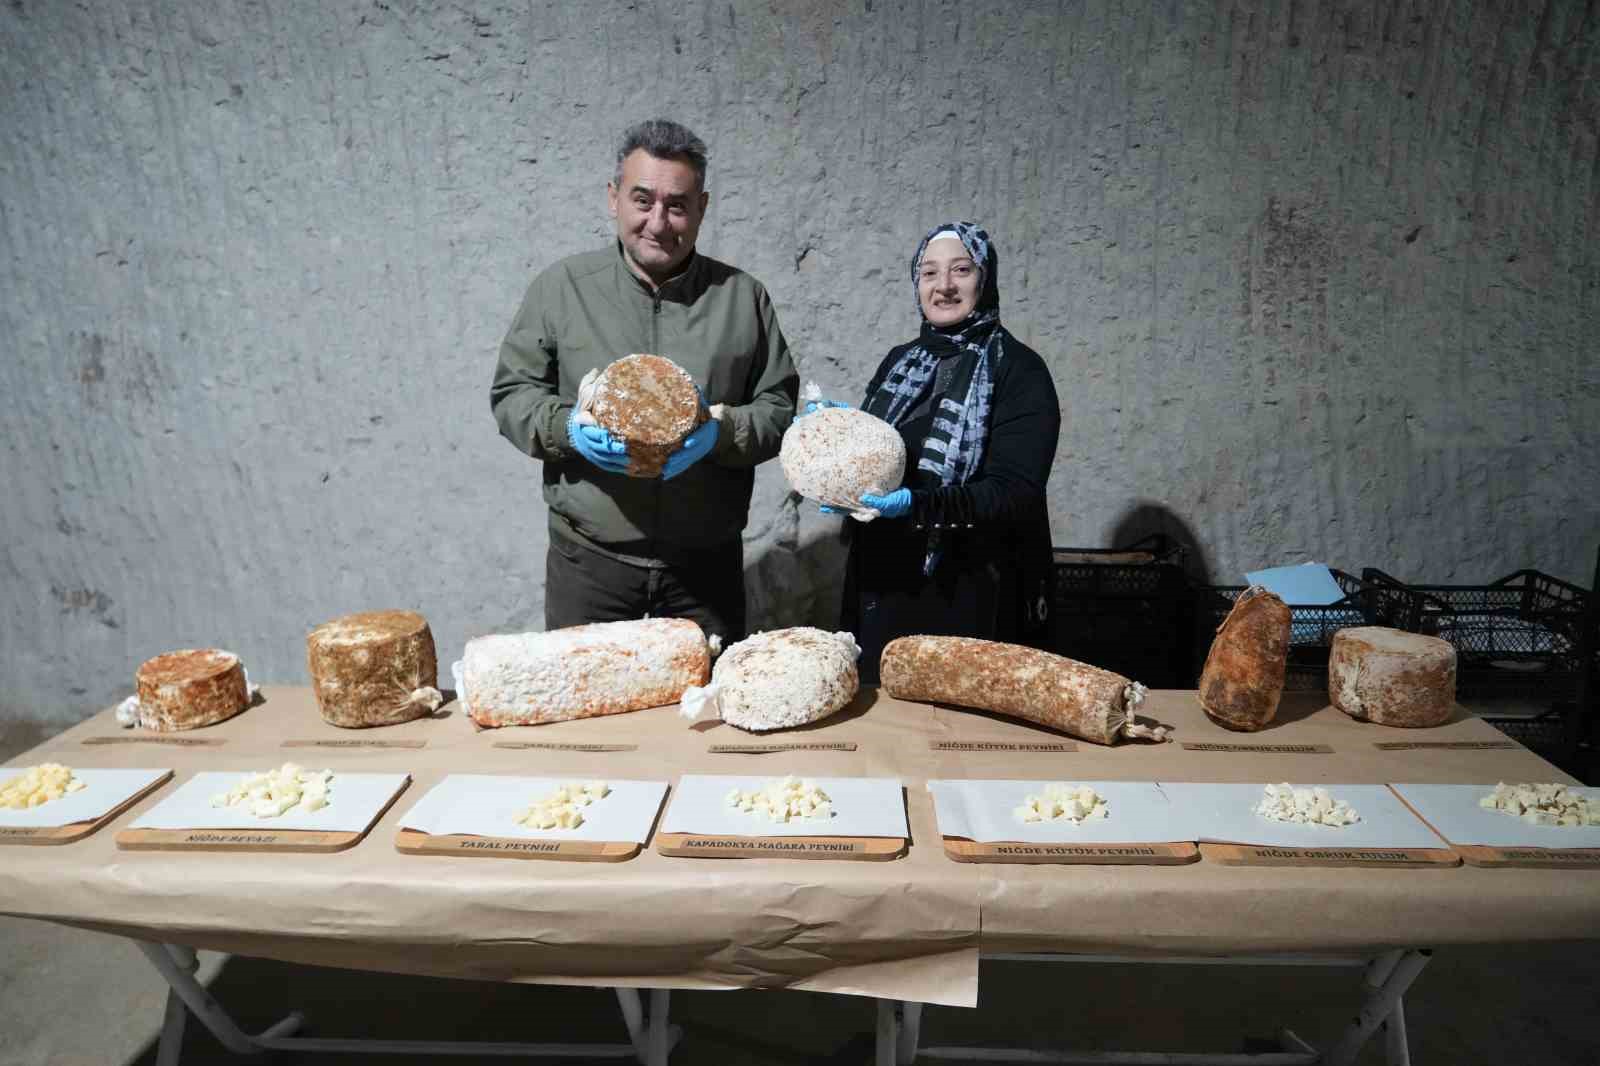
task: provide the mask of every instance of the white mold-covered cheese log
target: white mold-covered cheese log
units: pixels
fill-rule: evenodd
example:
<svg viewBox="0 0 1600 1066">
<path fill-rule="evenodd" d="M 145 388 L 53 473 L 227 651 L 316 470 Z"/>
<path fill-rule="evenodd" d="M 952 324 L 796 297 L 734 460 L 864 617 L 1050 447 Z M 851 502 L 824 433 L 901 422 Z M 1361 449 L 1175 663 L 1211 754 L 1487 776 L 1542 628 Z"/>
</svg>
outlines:
<svg viewBox="0 0 1600 1066">
<path fill-rule="evenodd" d="M 862 510 L 860 499 L 863 494 L 885 495 L 901 486 L 907 456 L 903 438 L 891 425 L 875 416 L 856 409 L 826 408 L 798 418 L 783 435 L 779 461 L 792 488 L 804 497 L 834 507 L 855 511 Z"/>
<path fill-rule="evenodd" d="M 217 649 L 187 649 L 157 656 L 143 663 L 136 672 L 137 710 L 139 724 L 144 728 L 159 731 L 179 731 L 210 725 L 233 717 L 248 706 L 250 698 L 243 665 L 235 654 Z"/>
<path fill-rule="evenodd" d="M 963 637 L 918 635 L 896 638 L 885 647 L 880 662 L 881 685 L 895 699 L 947 703 L 1008 715 L 1062 731 L 1085 740 L 1109 745 L 1126 736 L 1166 740 L 1165 729 L 1135 724 L 1135 711 L 1144 698 L 1145 687 L 1113 672 L 1026 646 Z"/>
<path fill-rule="evenodd" d="M 694 720 L 712 710 L 725 722 L 746 730 L 761 732 L 795 727 L 819 721 L 843 709 L 856 695 L 859 685 L 856 661 L 860 650 L 849 632 L 832 633 L 812 627 L 793 627 L 760 633 L 732 645 L 718 658 L 709 687 L 686 690 L 681 701 L 684 715 Z"/>
<path fill-rule="evenodd" d="M 677 703 L 687 688 L 706 684 L 710 670 L 710 649 L 698 624 L 686 619 L 647 619 L 575 626 L 546 632 L 487 636 L 468 640 L 462 662 L 463 699 L 470 717 L 481 727 L 539 724 L 620 713 Z"/>
<path fill-rule="evenodd" d="M 1426 727 L 1442 724 L 1452 717 L 1455 702 L 1456 656 L 1454 646 L 1439 638 L 1382 627 L 1358 627 L 1339 630 L 1333 638 L 1329 661 L 1329 696 L 1332 704 L 1351 717 L 1389 726 Z"/>
<path fill-rule="evenodd" d="M 338 727 L 359 728 L 396 724 L 420 718 L 437 710 L 443 698 L 437 689 L 437 666 L 434 640 L 426 620 L 414 611 L 386 610 L 347 615 L 316 627 L 307 637 L 308 667 L 318 705 L 325 720 Z"/>
</svg>

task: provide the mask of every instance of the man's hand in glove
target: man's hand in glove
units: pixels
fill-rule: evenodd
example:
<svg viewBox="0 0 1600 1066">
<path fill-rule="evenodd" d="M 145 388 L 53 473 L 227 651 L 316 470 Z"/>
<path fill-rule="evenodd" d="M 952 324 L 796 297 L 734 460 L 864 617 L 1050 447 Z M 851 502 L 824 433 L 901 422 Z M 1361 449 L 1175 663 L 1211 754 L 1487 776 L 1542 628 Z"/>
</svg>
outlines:
<svg viewBox="0 0 1600 1066">
<path fill-rule="evenodd" d="M 668 456 L 663 466 L 662 479 L 667 480 L 675 477 L 710 453 L 719 438 L 720 430 L 720 420 L 712 418 L 699 426 L 685 439 L 678 449 Z"/>
<path fill-rule="evenodd" d="M 876 510 L 883 518 L 899 518 L 908 514 L 912 507 L 912 494 L 910 489 L 902 487 L 886 495 L 863 494 L 860 502 L 866 507 Z"/>
<path fill-rule="evenodd" d="M 595 466 L 607 472 L 620 474 L 625 473 L 629 463 L 625 442 L 613 439 L 607 430 L 591 422 L 579 422 L 576 408 L 568 418 L 567 431 L 571 446 Z"/>
</svg>

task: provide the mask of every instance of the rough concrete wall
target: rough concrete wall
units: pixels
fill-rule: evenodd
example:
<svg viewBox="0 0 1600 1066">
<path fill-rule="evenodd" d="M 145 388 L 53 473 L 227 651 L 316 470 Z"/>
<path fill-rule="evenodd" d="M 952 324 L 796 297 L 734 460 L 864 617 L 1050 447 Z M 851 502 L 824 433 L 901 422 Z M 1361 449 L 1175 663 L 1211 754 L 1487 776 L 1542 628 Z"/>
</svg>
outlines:
<svg viewBox="0 0 1600 1066">
<path fill-rule="evenodd" d="M 470 634 L 540 625 L 544 522 L 535 466 L 496 437 L 485 394 L 497 343 L 532 272 L 609 235 L 602 194 L 616 132 L 647 114 L 679 116 L 712 144 L 712 204 L 701 246 L 765 280 L 806 375 L 854 400 L 884 350 L 914 331 L 905 260 L 929 224 L 960 215 L 984 222 L 999 242 L 1006 323 L 1052 362 L 1066 418 L 1050 492 L 1056 543 L 1100 546 L 1151 526 L 1190 531 L 1219 580 L 1254 565 L 1309 557 L 1429 579 L 1483 580 L 1528 564 L 1587 583 L 1597 529 L 1600 364 L 1594 353 L 1600 189 L 1600 15 L 1593 0 L 1074 2 L 883 0 L 807 5 L 730 2 L 466 3 L 9 2 L 0 9 L 0 611 L 0 720 L 72 721 L 125 691 L 144 656 L 190 644 L 230 646 L 265 680 L 302 680 L 304 630 L 346 610 L 405 604 L 427 613 L 447 662 Z M 832 615 L 839 561 L 835 526 L 787 500 L 776 464 L 764 469 L 749 529 L 754 618 L 766 624 Z"/>
</svg>

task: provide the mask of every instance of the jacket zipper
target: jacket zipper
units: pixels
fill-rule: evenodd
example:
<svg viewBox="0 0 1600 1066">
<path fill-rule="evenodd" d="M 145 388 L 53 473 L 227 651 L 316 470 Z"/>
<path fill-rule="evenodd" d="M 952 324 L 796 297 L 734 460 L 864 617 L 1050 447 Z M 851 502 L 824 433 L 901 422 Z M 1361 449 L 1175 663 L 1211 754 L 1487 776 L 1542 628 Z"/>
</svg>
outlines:
<svg viewBox="0 0 1600 1066">
<path fill-rule="evenodd" d="M 652 558 L 659 557 L 658 540 L 657 534 L 660 526 L 662 487 L 663 482 L 658 477 L 653 483 L 653 514 L 650 532 L 649 553 Z M 659 288 L 652 293 L 651 336 L 650 353 L 660 355 L 659 326 L 661 306 L 661 295 Z"/>
</svg>

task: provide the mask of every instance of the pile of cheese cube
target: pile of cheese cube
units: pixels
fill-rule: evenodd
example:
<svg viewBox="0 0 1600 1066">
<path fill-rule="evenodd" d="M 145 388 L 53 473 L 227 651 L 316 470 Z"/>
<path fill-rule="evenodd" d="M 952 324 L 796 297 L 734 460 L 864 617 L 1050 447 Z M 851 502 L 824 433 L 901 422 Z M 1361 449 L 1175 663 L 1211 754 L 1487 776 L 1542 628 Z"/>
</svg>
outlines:
<svg viewBox="0 0 1600 1066">
<path fill-rule="evenodd" d="M 309 813 L 327 806 L 333 775 L 331 770 L 307 770 L 294 763 L 286 763 L 277 769 L 246 776 L 231 790 L 213 795 L 210 802 L 213 808 L 246 807 L 251 814 L 259 818 L 278 817 L 291 810 Z"/>
<path fill-rule="evenodd" d="M 1479 800 L 1481 807 L 1506 813 L 1537 825 L 1558 826 L 1600 826 L 1600 802 L 1571 791 L 1566 784 L 1507 784 L 1501 781 L 1492 792 Z"/>
<path fill-rule="evenodd" d="M 61 764 L 47 763 L 28 768 L 22 773 L 8 780 L 0 788 L 0 809 L 29 809 L 60 798 L 66 794 L 78 791 L 85 787 L 83 781 L 75 777 L 71 769 Z"/>
<path fill-rule="evenodd" d="M 1013 809 L 1013 817 L 1020 822 L 1046 822 L 1067 821 L 1078 823 L 1088 819 L 1103 819 L 1108 817 L 1108 808 L 1105 800 L 1090 786 L 1059 783 L 1051 783 L 1046 786 L 1042 795 L 1027 795 L 1022 805 Z"/>
<path fill-rule="evenodd" d="M 555 789 L 515 815 L 513 820 L 530 829 L 576 829 L 584 823 L 582 810 L 592 803 L 609 795 L 611 790 L 605 782 L 596 780 L 585 782 L 568 782 L 558 785 Z"/>
<path fill-rule="evenodd" d="M 1254 813 L 1268 819 L 1292 823 L 1319 825 L 1338 828 L 1360 821 L 1360 815 L 1344 801 L 1333 798 L 1325 788 L 1296 788 L 1286 783 L 1266 785 L 1262 799 L 1254 809 Z"/>
<path fill-rule="evenodd" d="M 737 788 L 730 790 L 726 798 L 727 805 L 743 813 L 763 818 L 776 823 L 786 823 L 799 820 L 825 820 L 834 817 L 831 798 L 811 780 L 787 776 L 780 780 L 770 782 L 759 790 L 745 791 Z"/>
</svg>

